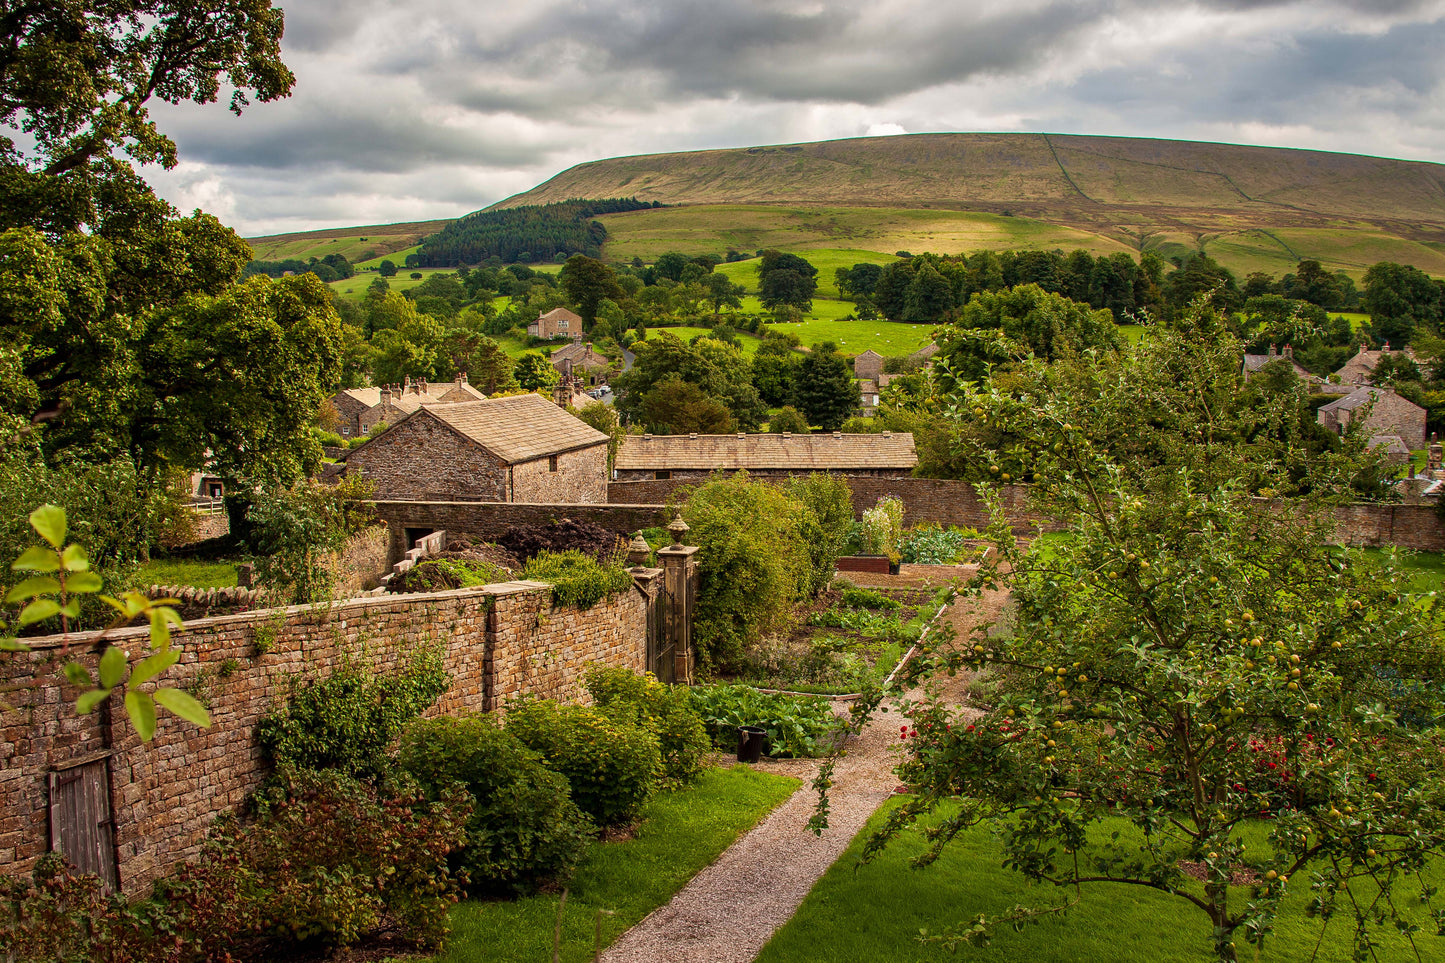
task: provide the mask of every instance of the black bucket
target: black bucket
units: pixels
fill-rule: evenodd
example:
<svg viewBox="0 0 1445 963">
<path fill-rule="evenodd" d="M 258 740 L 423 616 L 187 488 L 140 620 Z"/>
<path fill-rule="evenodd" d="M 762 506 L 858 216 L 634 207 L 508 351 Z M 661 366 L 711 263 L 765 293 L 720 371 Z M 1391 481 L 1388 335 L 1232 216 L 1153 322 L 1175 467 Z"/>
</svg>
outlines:
<svg viewBox="0 0 1445 963">
<path fill-rule="evenodd" d="M 762 728 L 751 726 L 738 726 L 737 760 L 742 763 L 758 763 L 763 752 L 766 738 L 766 731 Z"/>
</svg>

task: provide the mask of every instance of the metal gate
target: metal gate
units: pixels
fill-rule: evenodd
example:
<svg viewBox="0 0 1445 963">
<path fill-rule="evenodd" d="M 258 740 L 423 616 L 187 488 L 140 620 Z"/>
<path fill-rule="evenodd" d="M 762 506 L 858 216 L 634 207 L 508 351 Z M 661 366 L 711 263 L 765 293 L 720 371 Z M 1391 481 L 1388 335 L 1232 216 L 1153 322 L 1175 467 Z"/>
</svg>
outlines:
<svg viewBox="0 0 1445 963">
<path fill-rule="evenodd" d="M 670 684 L 674 682 L 673 646 L 666 636 L 666 610 L 670 603 L 669 593 L 662 587 L 647 604 L 647 667 L 660 681 Z"/>
<path fill-rule="evenodd" d="M 98 876 L 110 892 L 118 889 L 109 786 L 108 758 L 49 773 L 50 849 L 62 853 L 79 872 Z"/>
</svg>

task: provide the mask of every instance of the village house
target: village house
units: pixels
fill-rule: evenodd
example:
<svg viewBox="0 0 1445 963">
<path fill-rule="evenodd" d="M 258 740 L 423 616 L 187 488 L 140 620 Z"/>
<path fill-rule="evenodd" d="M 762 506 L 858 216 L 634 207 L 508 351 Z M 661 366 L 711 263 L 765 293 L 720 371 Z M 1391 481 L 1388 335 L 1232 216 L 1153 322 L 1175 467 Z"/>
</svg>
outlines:
<svg viewBox="0 0 1445 963">
<path fill-rule="evenodd" d="M 1358 421 L 1368 436 L 1397 436 L 1411 451 L 1425 448 L 1426 410 L 1386 388 L 1361 387 L 1340 398 L 1321 407 L 1317 413 L 1317 422 L 1331 431 L 1341 435 Z"/>
<path fill-rule="evenodd" d="M 557 308 L 544 314 L 540 314 L 536 320 L 528 324 L 528 335 L 534 338 L 544 339 L 569 338 L 575 342 L 580 342 L 583 335 L 583 319 L 575 313 L 565 308 Z"/>
<path fill-rule="evenodd" d="M 1260 371 L 1268 365 L 1281 360 L 1288 361 L 1296 377 L 1312 385 L 1322 380 L 1298 364 L 1294 359 L 1292 345 L 1287 344 L 1277 353 L 1275 345 L 1270 344 L 1266 354 L 1244 354 L 1243 359 L 1243 376 L 1246 381 L 1254 374 Z"/>
<path fill-rule="evenodd" d="M 425 405 L 458 403 L 485 399 L 486 395 L 469 385 L 466 373 L 461 373 L 451 382 L 435 383 L 407 378 L 404 384 L 367 387 L 341 390 L 332 397 L 331 402 L 338 416 L 338 432 L 345 438 L 363 436 L 378 424 L 390 424 Z"/>
<path fill-rule="evenodd" d="M 1340 384 L 1359 386 L 1372 384 L 1371 376 L 1376 366 L 1383 357 L 1390 355 L 1401 355 L 1413 361 L 1415 356 L 1412 350 L 1408 348 L 1392 351 L 1387 341 L 1382 350 L 1370 350 L 1367 344 L 1362 343 L 1356 355 L 1351 358 L 1337 371 L 1330 378 Z"/>
<path fill-rule="evenodd" d="M 859 379 L 876 381 L 883 372 L 884 356 L 874 350 L 870 349 L 856 356 L 853 361 L 853 373 L 855 378 Z"/>
<path fill-rule="evenodd" d="M 344 454 L 341 474 L 373 483 L 377 500 L 485 501 L 563 504 L 606 503 L 608 435 L 594 429 L 537 394 L 526 394 L 496 399 L 419 407 L 362 445 Z"/>
<path fill-rule="evenodd" d="M 625 436 L 615 458 L 614 477 L 619 481 L 677 478 L 704 478 L 716 470 L 734 471 L 744 469 L 758 477 L 780 477 L 817 472 L 884 477 L 909 477 L 918 460 L 912 433 L 884 432 L 877 434 L 819 434 L 653 435 Z"/>
<path fill-rule="evenodd" d="M 608 358 L 595 351 L 591 343 L 574 342 L 554 350 L 549 360 L 562 376 L 573 375 L 593 386 L 607 382 L 612 363 Z"/>
</svg>

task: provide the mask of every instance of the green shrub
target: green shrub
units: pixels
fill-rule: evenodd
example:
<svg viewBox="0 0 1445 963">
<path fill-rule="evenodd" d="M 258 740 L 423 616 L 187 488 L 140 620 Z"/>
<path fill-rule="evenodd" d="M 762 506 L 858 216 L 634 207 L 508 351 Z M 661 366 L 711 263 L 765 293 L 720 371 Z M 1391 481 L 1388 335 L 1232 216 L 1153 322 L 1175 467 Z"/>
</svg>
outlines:
<svg viewBox="0 0 1445 963">
<path fill-rule="evenodd" d="M 373 486 L 358 479 L 344 479 L 338 484 L 323 484 L 309 479 L 288 489 L 259 489 L 251 493 L 246 519 L 251 547 L 256 555 L 256 574 L 262 583 L 284 593 L 293 603 L 302 604 L 328 600 L 337 579 L 333 554 L 341 549 L 348 538 L 375 523 L 375 513 L 365 501 L 371 495 Z"/>
<path fill-rule="evenodd" d="M 619 558 L 601 563 L 589 555 L 575 549 L 562 552 L 542 552 L 528 561 L 522 571 L 521 578 L 552 583 L 552 605 L 587 609 L 603 599 L 628 590 L 633 584 L 632 576 L 623 566 Z"/>
<path fill-rule="evenodd" d="M 740 666 L 746 649 L 756 644 L 765 633 L 780 632 L 790 621 L 795 603 L 808 596 L 812 583 L 812 561 L 804 533 L 810 528 L 808 508 L 773 485 L 751 481 L 744 471 L 729 475 L 717 475 L 692 492 L 683 512 L 693 543 L 697 545 L 700 579 L 693 632 L 700 671 L 715 672 Z"/>
<path fill-rule="evenodd" d="M 766 754 L 777 757 L 809 757 L 823 754 L 831 747 L 831 738 L 842 725 L 826 699 L 765 693 L 744 685 L 720 685 L 694 688 L 692 695 L 713 740 L 720 749 L 730 751 L 736 748 L 737 727 L 745 725 L 763 728 L 767 734 Z"/>
<path fill-rule="evenodd" d="M 801 533 L 809 555 L 811 568 L 808 590 L 813 597 L 825 589 L 833 576 L 838 558 L 841 554 L 853 524 L 852 492 L 843 477 L 827 473 L 811 473 L 805 476 L 789 478 L 783 489 L 789 496 L 807 507 L 808 513 L 803 520 Z"/>
<path fill-rule="evenodd" d="M 442 667 L 440 648 L 428 648 L 417 653 L 403 670 L 379 674 L 371 668 L 348 662 L 326 678 L 292 678 L 285 706 L 260 719 L 255 729 L 258 741 L 276 767 L 309 770 L 337 770 L 355 776 L 375 776 L 388 767 L 387 748 L 405 725 L 437 700 L 450 683 Z"/>
<path fill-rule="evenodd" d="M 661 761 L 658 738 L 643 728 L 612 719 L 599 710 L 578 706 L 564 706 L 548 700 L 524 702 L 509 707 L 505 727 L 528 747 L 542 754 L 548 766 L 567 778 L 574 802 L 600 826 L 616 825 L 633 819 L 655 790 Z"/>
<path fill-rule="evenodd" d="M 708 735 L 686 687 L 665 685 L 650 674 L 639 675 L 625 668 L 593 666 L 586 673 L 585 684 L 598 708 L 611 717 L 649 730 L 658 738 L 661 757 L 660 778 L 666 783 L 677 784 L 689 782 L 702 771 L 704 756 L 711 746 Z"/>
<path fill-rule="evenodd" d="M 903 504 L 897 497 L 887 496 L 878 500 L 874 507 L 864 511 L 862 515 L 862 529 L 863 553 L 867 555 L 882 555 L 897 560 L 898 544 L 902 531 Z"/>
<path fill-rule="evenodd" d="M 473 890 L 526 892 L 548 882 L 567 883 L 588 846 L 593 826 L 572 800 L 566 778 L 546 767 L 542 759 L 489 716 L 470 716 L 417 720 L 403 734 L 399 763 L 435 797 L 455 782 L 464 785 L 474 804 L 467 826 L 467 841 L 459 860 Z"/>
<path fill-rule="evenodd" d="M 898 611 L 901 607 L 901 603 L 897 600 L 872 590 L 852 587 L 842 588 L 841 601 L 843 605 L 852 608 L 879 610 Z"/>
<path fill-rule="evenodd" d="M 399 579 L 393 578 L 390 591 L 402 593 L 436 592 L 459 588 L 486 585 L 509 580 L 511 576 L 499 565 L 481 559 L 426 558 L 406 571 Z"/>
</svg>

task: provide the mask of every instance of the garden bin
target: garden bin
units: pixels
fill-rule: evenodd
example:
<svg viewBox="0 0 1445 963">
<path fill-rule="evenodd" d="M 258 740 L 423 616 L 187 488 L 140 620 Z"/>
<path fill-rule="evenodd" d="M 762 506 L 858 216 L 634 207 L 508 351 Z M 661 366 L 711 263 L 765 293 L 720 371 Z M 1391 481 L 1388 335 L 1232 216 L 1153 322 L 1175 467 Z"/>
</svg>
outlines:
<svg viewBox="0 0 1445 963">
<path fill-rule="evenodd" d="M 738 726 L 737 760 L 742 763 L 758 763 L 762 754 L 766 738 L 766 732 L 763 728 L 751 726 Z"/>
</svg>

